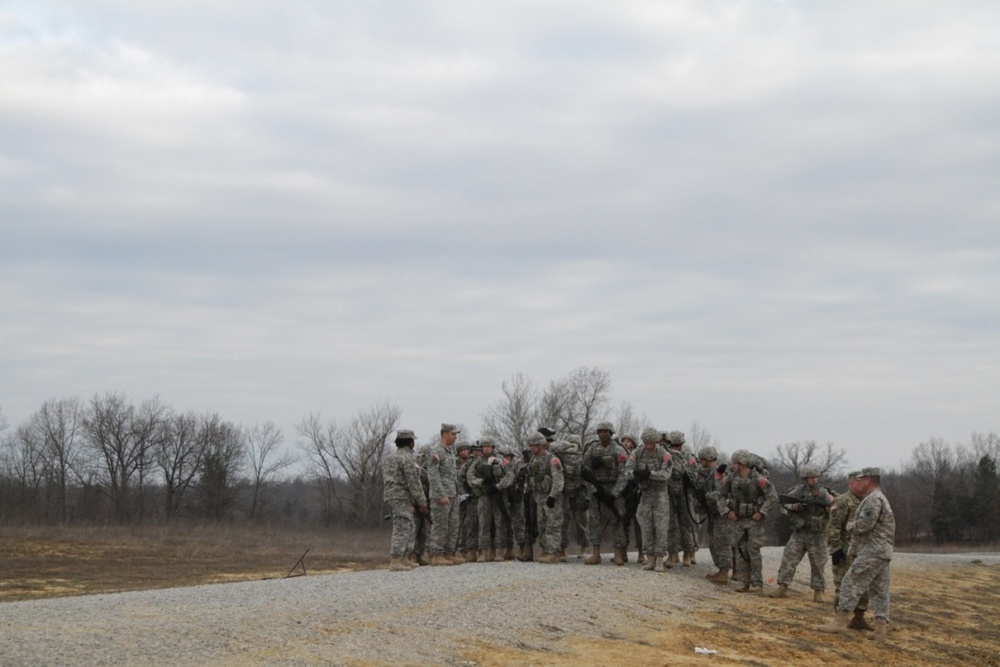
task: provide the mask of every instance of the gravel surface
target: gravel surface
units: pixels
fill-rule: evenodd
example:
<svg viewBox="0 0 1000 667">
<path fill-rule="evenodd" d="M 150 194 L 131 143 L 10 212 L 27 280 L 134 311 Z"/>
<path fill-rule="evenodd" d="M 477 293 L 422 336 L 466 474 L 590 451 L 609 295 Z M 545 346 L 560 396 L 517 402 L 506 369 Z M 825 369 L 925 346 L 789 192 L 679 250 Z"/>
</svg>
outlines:
<svg viewBox="0 0 1000 667">
<path fill-rule="evenodd" d="M 639 565 L 586 567 L 575 557 L 568 564 L 550 565 L 512 562 L 424 568 L 398 574 L 381 570 L 193 587 L 0 604 L 0 665 L 333 665 L 366 662 L 397 665 L 473 665 L 461 653 L 469 644 L 468 636 L 483 637 L 483 623 L 489 623 L 489 643 L 546 650 L 548 641 L 568 635 L 612 637 L 626 620 L 645 610 L 669 616 L 720 604 L 733 593 L 702 579 L 712 568 L 704 564 L 658 574 L 639 570 Z M 999 554 L 914 555 L 897 553 L 893 567 L 958 564 L 978 560 L 989 563 L 1000 562 Z M 780 548 L 764 549 L 764 577 L 773 577 L 780 561 Z M 808 564 L 803 561 L 797 576 L 808 575 Z M 706 549 L 697 554 L 702 563 L 710 560 Z"/>
</svg>

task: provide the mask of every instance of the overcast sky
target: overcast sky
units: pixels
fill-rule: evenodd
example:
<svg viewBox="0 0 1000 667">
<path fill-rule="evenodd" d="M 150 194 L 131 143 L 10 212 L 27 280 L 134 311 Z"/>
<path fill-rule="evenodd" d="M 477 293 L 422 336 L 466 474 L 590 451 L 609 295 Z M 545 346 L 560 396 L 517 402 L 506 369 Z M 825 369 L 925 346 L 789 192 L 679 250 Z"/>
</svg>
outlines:
<svg viewBox="0 0 1000 667">
<path fill-rule="evenodd" d="M 294 445 L 296 424 L 312 412 L 343 421 L 383 397 L 403 408 L 403 424 L 425 440 L 446 420 L 477 427 L 504 379 L 523 371 L 541 386 L 584 365 L 611 373 L 613 402 L 628 401 L 660 429 L 703 427 L 728 451 L 743 447 L 767 454 L 780 444 L 806 439 L 845 447 L 850 464 L 898 467 L 919 443 L 934 437 L 957 443 L 1000 426 L 1000 2 L 978 2 L 333 2 L 33 0 L 0 3 L 0 407 L 14 427 L 52 398 L 121 392 L 137 403 L 155 396 L 178 411 L 213 411 L 244 426 L 271 419 Z"/>
</svg>

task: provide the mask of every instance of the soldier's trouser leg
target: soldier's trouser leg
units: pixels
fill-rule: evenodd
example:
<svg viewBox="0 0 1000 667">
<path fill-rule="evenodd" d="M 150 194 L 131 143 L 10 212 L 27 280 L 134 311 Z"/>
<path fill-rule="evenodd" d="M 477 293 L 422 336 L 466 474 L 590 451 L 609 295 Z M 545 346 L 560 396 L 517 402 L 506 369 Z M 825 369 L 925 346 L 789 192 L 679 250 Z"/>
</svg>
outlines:
<svg viewBox="0 0 1000 667">
<path fill-rule="evenodd" d="M 456 509 L 456 497 L 451 497 L 449 505 L 442 505 L 436 500 L 431 502 L 432 525 L 430 532 L 430 551 L 432 555 L 448 554 L 454 552 L 455 548 L 458 513 Z"/>
<path fill-rule="evenodd" d="M 539 503 L 539 522 L 540 536 L 542 543 L 542 548 L 545 553 L 553 553 L 558 551 L 561 547 L 561 528 L 563 523 L 562 510 L 562 504 L 557 502 L 553 508 L 548 508 L 543 500 Z M 542 530 L 542 525 L 543 519 L 545 524 L 544 530 Z"/>
<path fill-rule="evenodd" d="M 889 607 L 890 561 L 873 557 L 858 556 L 854 561 L 842 580 L 838 611 L 849 612 L 855 609 L 864 594 L 868 594 L 870 609 L 875 617 L 889 621 Z"/>
<path fill-rule="evenodd" d="M 851 557 L 845 555 L 845 560 L 839 565 L 832 566 L 834 586 L 835 586 L 834 605 L 834 609 L 838 608 L 842 581 L 845 575 L 853 561 Z M 854 609 L 864 611 L 868 609 L 868 597 L 867 591 L 861 598 Z"/>
<path fill-rule="evenodd" d="M 394 558 L 408 555 L 414 549 L 415 525 L 412 505 L 407 501 L 389 501 L 392 519 L 392 531 L 390 547 L 390 556 Z"/>
<path fill-rule="evenodd" d="M 710 514 L 707 519 L 708 523 L 708 532 L 710 548 L 710 552 L 715 566 L 720 569 L 731 569 L 733 564 L 731 543 L 728 532 L 730 522 L 726 519 Z"/>
<path fill-rule="evenodd" d="M 525 500 L 525 542 L 529 544 L 534 544 L 539 536 L 538 524 L 538 512 L 536 503 L 532 494 L 526 493 L 524 498 Z"/>
<path fill-rule="evenodd" d="M 510 513 L 512 526 L 513 538 L 514 543 L 518 545 L 523 544 L 526 540 L 526 536 L 524 508 L 524 502 L 522 497 L 515 496 L 510 505 L 511 508 Z"/>
<path fill-rule="evenodd" d="M 478 541 L 480 550 L 484 550 L 496 547 L 492 540 L 493 516 L 493 500 L 488 496 L 481 496 L 479 499 L 479 507 L 478 516 L 479 530 Z"/>
<path fill-rule="evenodd" d="M 565 490 L 560 496 L 560 502 L 563 512 L 563 518 L 560 529 L 560 549 L 566 550 L 569 544 L 569 535 L 570 525 L 573 518 L 570 495 Z"/>
<path fill-rule="evenodd" d="M 759 586 L 763 586 L 762 563 L 761 551 L 764 541 L 764 530 L 763 521 L 757 522 L 750 519 L 748 546 L 751 558 L 751 583 Z"/>
<path fill-rule="evenodd" d="M 460 552 L 465 552 L 468 550 L 467 531 L 466 531 L 468 520 L 467 516 L 469 503 L 467 498 L 467 500 L 459 503 L 459 509 L 458 536 L 456 544 L 456 550 Z"/>
<path fill-rule="evenodd" d="M 828 549 L 825 531 L 814 531 L 809 534 L 807 541 L 807 553 L 809 557 L 811 574 L 810 581 L 810 587 L 816 591 L 825 591 L 825 568 L 828 557 Z"/>
<path fill-rule="evenodd" d="M 790 585 L 794 577 L 794 574 L 806 551 L 807 546 L 806 542 L 807 534 L 803 531 L 793 531 L 788 540 L 784 548 L 777 578 L 777 584 Z"/>
<path fill-rule="evenodd" d="M 414 544 L 412 552 L 418 554 L 424 554 L 426 550 L 429 533 L 429 525 L 424 514 L 416 514 L 414 518 L 415 526 L 415 533 Z"/>
</svg>

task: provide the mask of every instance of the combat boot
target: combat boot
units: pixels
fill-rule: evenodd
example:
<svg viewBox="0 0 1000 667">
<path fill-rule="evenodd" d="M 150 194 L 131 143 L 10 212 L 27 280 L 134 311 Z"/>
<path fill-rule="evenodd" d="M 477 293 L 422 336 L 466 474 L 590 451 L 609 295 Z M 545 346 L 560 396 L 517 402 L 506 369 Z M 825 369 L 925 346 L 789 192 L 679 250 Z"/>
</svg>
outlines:
<svg viewBox="0 0 1000 667">
<path fill-rule="evenodd" d="M 763 594 L 763 584 L 760 582 L 752 582 L 747 588 L 745 592 L 749 594 Z"/>
<path fill-rule="evenodd" d="M 646 563 L 642 566 L 641 570 L 652 571 L 656 567 L 661 557 L 653 556 L 648 558 Z"/>
<path fill-rule="evenodd" d="M 625 564 L 630 563 L 629 559 L 627 547 L 623 548 L 622 549 L 622 559 Z"/>
<path fill-rule="evenodd" d="M 813 602 L 820 603 L 824 603 L 824 592 L 821 590 L 814 590 L 813 598 Z"/>
<path fill-rule="evenodd" d="M 877 618 L 875 620 L 874 633 L 867 635 L 868 639 L 880 642 L 885 642 L 887 638 L 888 621 Z"/>
<path fill-rule="evenodd" d="M 412 568 L 404 562 L 404 558 L 401 556 L 391 556 L 390 558 L 389 571 L 408 571 Z"/>
<path fill-rule="evenodd" d="M 499 548 L 495 550 L 494 562 L 504 562 L 504 550 Z"/>
<path fill-rule="evenodd" d="M 693 552 L 689 551 L 685 551 L 684 553 L 682 565 L 686 567 L 690 566 L 693 562 L 694 557 Z"/>
<path fill-rule="evenodd" d="M 777 588 L 772 591 L 768 593 L 768 597 L 773 598 L 788 598 L 788 585 L 783 583 L 779 583 Z"/>
<path fill-rule="evenodd" d="M 461 565 L 466 563 L 466 560 L 456 553 L 452 553 L 447 556 L 455 565 Z"/>
<path fill-rule="evenodd" d="M 493 562 L 495 559 L 495 549 L 491 547 L 491 548 L 487 549 L 486 554 L 486 562 Z"/>
<path fill-rule="evenodd" d="M 647 560 L 647 556 L 641 551 L 639 551 L 638 554 L 637 559 L 637 563 L 640 564 L 646 564 Z"/>
<path fill-rule="evenodd" d="M 662 572 L 660 573 L 667 571 L 664 565 L 662 556 L 654 556 L 654 566 L 653 570 L 657 572 Z"/>
<path fill-rule="evenodd" d="M 504 553 L 503 560 L 506 561 L 514 560 L 515 558 L 512 545 L 506 548 Z"/>
<path fill-rule="evenodd" d="M 873 631 L 876 629 L 865 620 L 865 610 L 859 609 L 855 609 L 853 616 L 848 626 L 851 629 L 866 631 Z"/>
<path fill-rule="evenodd" d="M 476 563 L 484 563 L 488 562 L 486 549 L 478 552 Z"/>
<path fill-rule="evenodd" d="M 434 554 L 430 562 L 431 566 L 449 566 L 454 565 L 453 561 L 449 559 L 443 554 Z"/>
<path fill-rule="evenodd" d="M 735 591 L 745 593 L 749 591 L 750 585 L 750 574 L 747 570 L 743 576 L 740 584 Z"/>
<path fill-rule="evenodd" d="M 554 552 L 544 552 L 537 560 L 538 563 L 545 564 L 556 564 L 558 561 L 558 555 Z"/>
<path fill-rule="evenodd" d="M 592 555 L 585 559 L 584 563 L 587 565 L 596 565 L 601 563 L 602 559 L 600 549 L 600 545 L 593 545 L 592 548 Z"/>
<path fill-rule="evenodd" d="M 474 548 L 469 549 L 467 559 L 466 557 L 467 562 L 478 562 L 478 549 Z"/>
<path fill-rule="evenodd" d="M 696 556 L 697 552 L 698 551 L 694 551 L 690 552 L 690 557 L 689 561 L 691 565 L 693 565 L 697 564 Z"/>
<path fill-rule="evenodd" d="M 850 612 L 842 611 L 837 611 L 834 617 L 825 624 L 817 627 L 816 630 L 826 633 L 840 633 L 845 632 L 848 626 Z"/>
<path fill-rule="evenodd" d="M 565 549 L 560 549 L 557 553 L 557 561 L 565 563 L 568 562 L 568 558 Z"/>
<path fill-rule="evenodd" d="M 729 568 L 720 568 L 716 573 L 712 574 L 706 575 L 706 579 L 712 583 L 722 585 L 728 585 L 729 579 Z"/>
<path fill-rule="evenodd" d="M 624 548 L 620 547 L 615 547 L 615 554 L 613 559 L 613 563 L 618 566 L 621 566 L 625 564 L 624 553 Z"/>
<path fill-rule="evenodd" d="M 530 562 L 534 561 L 533 543 L 525 543 L 524 562 Z"/>
<path fill-rule="evenodd" d="M 667 562 L 669 567 L 673 567 L 675 565 L 679 563 L 678 552 L 670 552 L 668 555 L 668 560 Z"/>
</svg>

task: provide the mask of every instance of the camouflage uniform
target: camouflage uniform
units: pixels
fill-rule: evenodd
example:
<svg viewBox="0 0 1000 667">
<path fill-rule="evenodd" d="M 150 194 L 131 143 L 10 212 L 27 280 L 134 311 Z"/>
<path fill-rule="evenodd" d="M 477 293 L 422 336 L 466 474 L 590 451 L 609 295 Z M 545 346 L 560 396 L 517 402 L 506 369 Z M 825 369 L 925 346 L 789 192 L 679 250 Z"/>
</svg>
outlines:
<svg viewBox="0 0 1000 667">
<path fill-rule="evenodd" d="M 666 435 L 671 445 L 669 451 L 674 459 L 673 472 L 668 486 L 670 495 L 670 530 L 668 550 L 671 555 L 671 562 L 677 562 L 677 554 L 682 551 L 688 556 L 696 551 L 695 524 L 692 519 L 685 487 L 685 475 L 693 476 L 695 472 L 696 460 L 690 449 L 683 446 L 684 440 L 683 432 L 675 431 Z"/>
<path fill-rule="evenodd" d="M 479 532 L 478 542 L 480 551 L 490 549 L 499 553 L 501 560 L 505 548 L 510 546 L 510 511 L 507 505 L 506 490 L 515 482 L 515 471 L 507 466 L 502 456 L 484 453 L 468 470 L 467 481 L 474 494 L 478 496 Z M 481 443 L 486 447 L 486 437 Z M 491 488 L 488 480 L 493 480 Z"/>
<path fill-rule="evenodd" d="M 568 436 L 566 440 L 550 443 L 549 450 L 559 458 L 562 464 L 564 476 L 564 488 L 562 493 L 563 515 L 560 543 L 560 553 L 564 554 L 569 545 L 569 527 L 574 524 L 580 548 L 590 545 L 588 533 L 589 525 L 590 491 L 580 476 L 580 467 L 582 460 L 582 450 L 578 436 Z"/>
<path fill-rule="evenodd" d="M 705 467 L 699 466 L 695 478 L 695 484 L 705 497 L 707 515 L 706 522 L 706 530 L 709 542 L 709 548 L 713 563 L 719 570 L 731 570 L 733 564 L 730 534 L 730 521 L 720 515 L 719 495 L 722 484 L 725 478 L 725 474 L 714 466 Z M 705 452 L 712 461 L 717 455 L 714 448 L 706 448 Z M 706 458 L 700 451 L 699 458 Z"/>
<path fill-rule="evenodd" d="M 890 602 L 889 592 L 890 580 L 890 566 L 893 549 L 895 526 L 894 514 L 887 499 L 879 488 L 874 488 L 859 504 L 855 519 L 846 526 L 851 534 L 849 554 L 854 560 L 842 580 L 838 612 L 850 612 L 856 608 L 862 596 L 867 592 L 872 611 L 876 619 L 889 622 Z M 871 475 L 878 476 L 877 471 Z M 861 473 L 866 475 L 867 469 Z"/>
<path fill-rule="evenodd" d="M 645 443 L 656 443 L 658 438 L 655 430 L 651 435 L 644 431 L 642 436 L 644 444 L 636 448 L 630 455 L 626 463 L 625 470 L 626 479 L 637 479 L 641 494 L 636 514 L 645 542 L 645 551 L 655 559 L 652 568 L 660 569 L 659 560 L 667 553 L 671 514 L 670 509 L 671 499 L 668 486 L 675 463 L 670 453 L 658 444 L 651 450 L 646 449 Z"/>
<path fill-rule="evenodd" d="M 809 504 L 799 503 L 797 508 L 781 506 L 781 512 L 788 516 L 793 531 L 784 548 L 777 579 L 779 585 L 789 586 L 804 555 L 808 554 L 811 575 L 809 587 L 815 591 L 825 591 L 825 579 L 824 572 L 828 556 L 827 548 L 829 517 L 827 508 Z M 787 495 L 798 497 L 810 496 L 832 502 L 833 496 L 827 488 L 819 485 L 811 489 L 804 483 L 793 487 Z M 818 470 L 816 475 L 806 475 L 818 477 Z"/>
<path fill-rule="evenodd" d="M 415 539 L 411 559 L 422 564 L 427 564 L 421 558 L 426 551 L 431 525 L 428 516 L 418 513 L 415 517 Z M 428 499 L 429 487 L 429 482 L 427 474 L 427 461 L 431 446 L 423 445 L 415 455 L 416 461 L 420 468 L 420 476 L 425 502 L 430 508 L 430 503 Z"/>
<path fill-rule="evenodd" d="M 383 462 L 384 493 L 383 500 L 390 508 L 392 520 L 392 532 L 390 546 L 390 556 L 395 558 L 408 555 L 414 548 L 415 531 L 414 514 L 415 506 L 427 505 L 420 479 L 420 468 L 413 453 L 408 447 L 398 446 Z M 402 431 L 404 435 L 408 432 Z"/>
<path fill-rule="evenodd" d="M 512 472 L 514 479 L 513 483 L 505 489 L 505 493 L 510 511 L 512 540 L 514 544 L 522 546 L 522 553 L 518 555 L 523 556 L 523 547 L 526 543 L 525 498 L 525 489 L 527 474 L 527 468 L 522 458 L 515 453 L 514 449 L 510 448 L 503 454 L 508 461 L 507 466 Z"/>
<path fill-rule="evenodd" d="M 458 492 L 456 463 L 454 452 L 441 442 L 432 447 L 427 456 L 427 468 L 432 524 L 430 532 L 430 551 L 432 555 L 440 555 L 453 554 L 456 548 L 459 512 L 457 500 Z M 438 501 L 442 498 L 449 498 L 449 504 L 443 505 Z"/>
<path fill-rule="evenodd" d="M 741 553 L 735 562 L 738 578 L 744 582 L 744 591 L 750 587 L 761 589 L 763 585 L 761 549 L 764 539 L 764 523 L 766 516 L 777 502 L 777 493 L 768 479 L 752 469 L 746 478 L 735 473 L 724 480 L 719 495 L 719 514 L 725 518 L 731 511 L 736 519 L 729 518 L 731 545 L 738 550 L 745 549 L 746 553 Z M 758 522 L 752 518 L 756 512 L 762 516 Z M 734 462 L 739 454 L 733 454 Z M 745 556 L 749 557 L 748 563 Z"/>
<path fill-rule="evenodd" d="M 468 470 L 476 459 L 471 453 L 469 457 L 461 462 L 457 470 L 457 476 L 459 484 L 459 529 L 457 541 L 457 549 L 463 553 L 478 550 L 478 499 L 472 492 L 468 485 L 467 478 Z M 471 450 L 472 446 L 465 442 L 459 442 L 455 449 L 460 452 L 465 445 Z"/>
<path fill-rule="evenodd" d="M 849 491 L 837 497 L 832 504 L 828 529 L 828 550 L 838 562 L 832 563 L 833 579 L 835 587 L 834 607 L 838 607 L 841 586 L 843 578 L 853 561 L 853 557 L 849 556 L 850 536 L 847 529 L 848 523 L 854 520 L 861 499 Z M 868 598 L 867 593 L 861 597 L 855 611 L 868 609 Z"/>
<path fill-rule="evenodd" d="M 608 446 L 602 445 L 600 441 L 593 441 L 588 446 L 583 457 L 583 466 L 588 467 L 593 471 L 594 476 L 607 492 L 615 496 L 614 504 L 620 516 L 624 516 L 626 511 L 624 499 L 620 497 L 626 483 L 624 468 L 628 458 L 628 453 L 621 445 L 611 441 Z M 589 530 L 589 537 L 592 545 L 599 548 L 606 528 L 611 527 L 613 546 L 618 550 L 624 551 L 626 545 L 625 530 L 618 518 L 603 503 L 594 503 L 589 510 L 590 523 Z"/>
<path fill-rule="evenodd" d="M 537 456 L 533 456 L 527 465 L 528 471 L 527 479 L 529 488 L 537 509 L 537 526 L 543 554 L 553 557 L 560 549 L 562 524 L 563 524 L 561 496 L 564 485 L 564 480 L 561 462 L 557 457 L 544 450 Z"/>
</svg>

